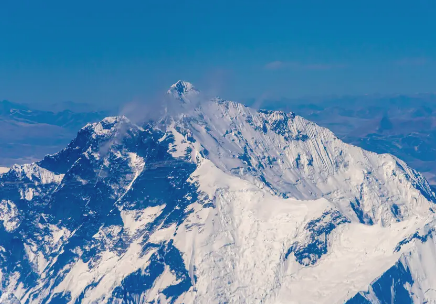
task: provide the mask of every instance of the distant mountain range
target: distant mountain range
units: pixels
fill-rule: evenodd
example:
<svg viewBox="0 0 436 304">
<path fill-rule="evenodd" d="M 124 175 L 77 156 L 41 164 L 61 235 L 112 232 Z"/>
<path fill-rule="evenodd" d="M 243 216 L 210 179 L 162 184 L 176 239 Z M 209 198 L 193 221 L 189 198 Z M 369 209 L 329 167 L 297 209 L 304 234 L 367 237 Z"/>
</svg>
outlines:
<svg viewBox="0 0 436 304">
<path fill-rule="evenodd" d="M 64 104 L 60 104 L 56 107 L 52 105 L 52 110 L 45 110 L 33 108 L 26 105 L 4 101 L 0 101 L 0 136 L 0 166 L 9 166 L 16 163 L 20 164 L 35 160 L 41 159 L 47 154 L 54 153 L 66 145 L 82 126 L 89 122 L 93 122 L 101 119 L 110 113 L 107 111 L 94 111 L 89 106 L 87 111 L 84 105 L 72 103 Z M 64 109 L 69 106 L 75 110 Z"/>
<path fill-rule="evenodd" d="M 265 101 L 261 107 L 274 110 L 292 111 L 331 130 L 340 138 L 346 142 L 379 153 L 390 153 L 400 158 L 425 175 L 429 180 L 431 184 L 436 184 L 436 94 L 418 94 L 414 95 L 372 95 L 356 96 L 313 98 L 294 100 Z"/>
</svg>

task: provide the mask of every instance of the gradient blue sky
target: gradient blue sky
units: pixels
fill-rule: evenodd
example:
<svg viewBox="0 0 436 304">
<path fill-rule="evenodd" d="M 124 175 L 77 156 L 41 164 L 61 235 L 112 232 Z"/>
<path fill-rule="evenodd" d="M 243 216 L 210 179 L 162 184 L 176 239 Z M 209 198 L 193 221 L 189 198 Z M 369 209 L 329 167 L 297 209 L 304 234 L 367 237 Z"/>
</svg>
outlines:
<svg viewBox="0 0 436 304">
<path fill-rule="evenodd" d="M 190 81 L 200 88 L 232 99 L 251 98 L 299 97 L 307 95 L 436 92 L 436 0 L 401 1 L 370 0 L 316 1 L 129 1 L 36 1 L 4 0 L 0 8 L 0 98 L 18 102 L 50 103 L 68 100 L 101 104 L 114 104 L 152 96 L 180 78 Z"/>
</svg>

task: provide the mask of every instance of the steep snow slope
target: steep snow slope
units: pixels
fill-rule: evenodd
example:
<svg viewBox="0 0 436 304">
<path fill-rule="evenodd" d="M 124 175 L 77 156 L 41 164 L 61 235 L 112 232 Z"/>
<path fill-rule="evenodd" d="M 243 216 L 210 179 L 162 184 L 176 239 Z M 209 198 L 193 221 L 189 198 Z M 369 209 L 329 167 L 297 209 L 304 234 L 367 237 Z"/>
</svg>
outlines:
<svg viewBox="0 0 436 304">
<path fill-rule="evenodd" d="M 186 107 L 184 113 L 163 118 L 158 122 L 137 126 L 124 117 L 109 117 L 100 122 L 85 126 L 65 149 L 32 165 L 16 166 L 0 176 L 0 219 L 3 223 L 0 232 L 1 303 L 345 303 L 422 303 L 436 301 L 434 267 L 436 256 L 434 240 L 434 195 L 425 179 L 399 160 L 389 155 L 377 155 L 343 143 L 330 132 L 291 113 L 258 111 L 234 102 L 217 99 L 201 101 L 201 95 L 190 83 L 178 82 L 167 92 Z"/>
<path fill-rule="evenodd" d="M 332 201 L 341 212 L 348 217 L 366 223 L 380 223 L 384 225 L 428 210 L 427 198 L 431 200 L 431 191 L 425 180 L 402 162 L 390 155 L 379 155 L 345 144 L 334 136 L 331 132 L 291 113 L 264 111 L 256 111 L 234 102 L 216 101 L 201 106 L 192 117 L 185 117 L 181 119 L 186 129 L 192 131 L 193 135 L 210 154 L 208 156 L 220 169 L 253 181 L 258 181 L 276 194 L 286 197 L 294 197 L 300 199 L 310 199 L 324 197 Z"/>
</svg>

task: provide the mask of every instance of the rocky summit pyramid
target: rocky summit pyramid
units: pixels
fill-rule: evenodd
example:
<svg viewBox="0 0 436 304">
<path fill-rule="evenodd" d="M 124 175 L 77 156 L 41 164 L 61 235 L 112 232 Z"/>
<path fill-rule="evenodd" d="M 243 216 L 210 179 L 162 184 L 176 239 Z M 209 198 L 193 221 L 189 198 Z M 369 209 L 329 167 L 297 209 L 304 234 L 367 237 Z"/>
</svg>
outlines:
<svg viewBox="0 0 436 304">
<path fill-rule="evenodd" d="M 36 163 L 14 167 L 0 176 L 0 235 L 1 303 L 290 303 L 294 304 L 375 303 L 436 303 L 435 196 L 424 178 L 400 160 L 388 154 L 378 155 L 344 143 L 328 130 L 292 113 L 256 110 L 235 102 L 215 98 L 199 102 L 188 110 L 139 125 L 132 123 L 125 117 L 108 117 L 100 122 L 86 125 L 65 149 Z M 201 100 L 201 94 L 186 82 L 177 82 L 167 93 L 185 104 L 193 94 Z"/>
<path fill-rule="evenodd" d="M 167 90 L 167 94 L 174 98 L 184 102 L 189 102 L 191 98 L 192 99 L 196 99 L 196 97 L 199 97 L 199 93 L 201 93 L 190 83 L 185 81 L 179 80 L 179 81 L 172 85 L 168 91 Z"/>
</svg>

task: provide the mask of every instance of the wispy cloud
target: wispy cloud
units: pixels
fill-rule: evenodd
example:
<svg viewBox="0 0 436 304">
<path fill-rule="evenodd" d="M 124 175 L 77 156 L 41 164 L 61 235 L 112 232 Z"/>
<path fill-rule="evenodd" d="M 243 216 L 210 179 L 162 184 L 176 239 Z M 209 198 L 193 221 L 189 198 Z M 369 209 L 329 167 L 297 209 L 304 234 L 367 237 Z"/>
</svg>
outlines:
<svg viewBox="0 0 436 304">
<path fill-rule="evenodd" d="M 264 67 L 269 70 L 281 70 L 285 69 L 302 70 L 330 70 L 335 69 L 344 68 L 347 66 L 345 64 L 341 64 L 319 63 L 304 63 L 292 61 L 274 61 L 266 64 Z"/>
<path fill-rule="evenodd" d="M 404 58 L 394 61 L 394 64 L 398 66 L 422 66 L 427 64 L 431 61 L 429 58 L 423 57 L 408 57 Z"/>
<path fill-rule="evenodd" d="M 272 61 L 274 62 L 270 62 L 265 65 L 265 68 L 271 70 L 276 70 L 285 68 L 287 65 L 287 63 L 282 61 Z"/>
</svg>

